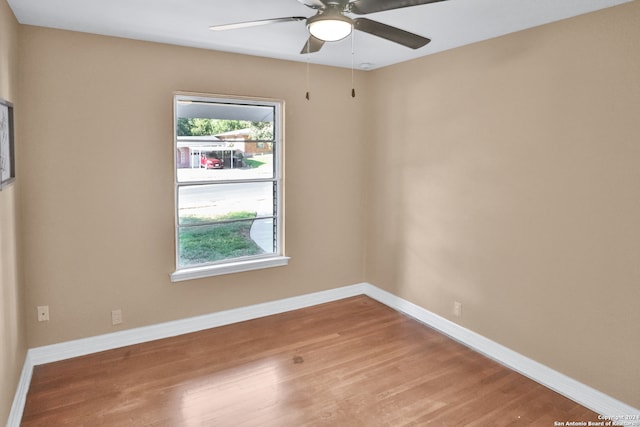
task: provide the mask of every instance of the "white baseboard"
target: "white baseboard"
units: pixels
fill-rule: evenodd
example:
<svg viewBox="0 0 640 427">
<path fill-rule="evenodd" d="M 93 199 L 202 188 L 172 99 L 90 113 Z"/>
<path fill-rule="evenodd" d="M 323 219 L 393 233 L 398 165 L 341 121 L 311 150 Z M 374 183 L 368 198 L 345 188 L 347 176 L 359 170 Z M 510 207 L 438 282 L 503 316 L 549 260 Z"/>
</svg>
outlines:
<svg viewBox="0 0 640 427">
<path fill-rule="evenodd" d="M 348 286 L 249 306 L 199 316 L 142 327 L 66 342 L 30 349 L 29 352 L 33 365 L 48 363 L 111 349 L 189 333 L 281 313 L 354 296 L 364 294 L 365 283 Z"/>
<path fill-rule="evenodd" d="M 29 349 L 26 357 L 22 373 L 6 427 L 19 427 L 34 366 L 107 350 L 231 324 L 364 294 L 433 328 L 467 346 L 553 390 L 602 415 L 623 415 L 640 414 L 639 410 L 564 375 L 410 302 L 367 283 L 353 285 L 220 312 L 143 327 L 82 339 Z"/>
<path fill-rule="evenodd" d="M 22 416 L 26 401 L 27 394 L 31 380 L 34 366 L 30 359 L 29 353 L 27 352 L 19 381 L 16 390 L 6 426 L 9 427 L 20 427 Z"/>
<path fill-rule="evenodd" d="M 610 416 L 631 415 L 640 414 L 640 410 L 617 400 L 546 366 L 524 356 L 483 336 L 435 314 L 419 306 L 374 286 L 370 284 L 365 284 L 365 294 L 370 297 L 431 327 L 472 349 L 529 378 L 602 415 Z"/>
</svg>

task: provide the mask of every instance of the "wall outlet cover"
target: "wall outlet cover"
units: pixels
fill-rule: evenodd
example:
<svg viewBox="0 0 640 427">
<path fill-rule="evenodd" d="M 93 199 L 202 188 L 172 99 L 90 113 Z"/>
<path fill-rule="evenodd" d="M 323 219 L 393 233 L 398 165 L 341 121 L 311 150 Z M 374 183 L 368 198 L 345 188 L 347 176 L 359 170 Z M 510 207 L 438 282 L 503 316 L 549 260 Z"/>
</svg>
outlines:
<svg viewBox="0 0 640 427">
<path fill-rule="evenodd" d="M 115 325 L 123 323 L 122 309 L 115 309 L 117 310 L 112 310 L 111 313 L 112 325 Z"/>
<path fill-rule="evenodd" d="M 49 313 L 49 306 L 38 306 L 37 309 L 37 318 L 39 322 L 49 321 L 50 320 Z"/>
<path fill-rule="evenodd" d="M 457 317 L 461 317 L 462 315 L 462 303 L 457 301 L 455 301 L 454 304 L 454 315 Z"/>
</svg>

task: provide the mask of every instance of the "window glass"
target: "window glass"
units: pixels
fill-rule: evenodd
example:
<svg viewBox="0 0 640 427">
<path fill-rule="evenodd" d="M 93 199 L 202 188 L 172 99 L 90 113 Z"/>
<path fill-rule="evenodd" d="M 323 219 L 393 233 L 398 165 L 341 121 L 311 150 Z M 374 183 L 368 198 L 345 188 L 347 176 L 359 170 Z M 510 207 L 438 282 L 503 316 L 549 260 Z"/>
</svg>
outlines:
<svg viewBox="0 0 640 427">
<path fill-rule="evenodd" d="M 206 185 L 188 185 L 180 186 L 178 190 L 178 218 L 179 224 L 198 222 L 208 222 L 229 219 L 242 219 L 268 216 L 272 217 L 274 213 L 274 200 L 275 184 L 271 182 L 257 182 L 239 183 L 236 182 Z"/>
<path fill-rule="evenodd" d="M 176 261 L 177 269 L 225 264 L 273 256 L 283 256 L 281 158 L 282 130 L 279 125 L 283 107 L 279 101 L 184 95 L 175 95 L 175 141 L 176 231 Z"/>
</svg>

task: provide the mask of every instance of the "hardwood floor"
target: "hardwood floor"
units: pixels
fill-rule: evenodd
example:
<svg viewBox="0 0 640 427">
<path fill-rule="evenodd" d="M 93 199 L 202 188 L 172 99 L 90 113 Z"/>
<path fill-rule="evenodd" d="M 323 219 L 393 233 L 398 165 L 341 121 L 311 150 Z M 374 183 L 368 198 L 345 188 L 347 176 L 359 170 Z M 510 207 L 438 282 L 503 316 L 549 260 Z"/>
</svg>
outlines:
<svg viewBox="0 0 640 427">
<path fill-rule="evenodd" d="M 34 370 L 23 418 L 23 426 L 410 426 L 554 426 L 554 422 L 597 421 L 597 414 L 453 341 L 429 328 L 365 296 L 343 300 L 241 323 L 38 366 Z"/>
</svg>

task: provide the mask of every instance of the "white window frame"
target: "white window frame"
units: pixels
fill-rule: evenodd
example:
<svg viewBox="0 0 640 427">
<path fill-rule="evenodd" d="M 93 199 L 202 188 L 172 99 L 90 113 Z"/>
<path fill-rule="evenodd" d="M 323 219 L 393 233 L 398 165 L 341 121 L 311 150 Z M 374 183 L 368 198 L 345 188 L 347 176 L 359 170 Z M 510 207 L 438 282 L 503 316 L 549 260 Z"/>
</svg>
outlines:
<svg viewBox="0 0 640 427">
<path fill-rule="evenodd" d="M 181 92 L 175 92 L 173 98 L 173 128 L 174 196 L 175 260 L 175 270 L 170 276 L 172 282 L 176 282 L 207 277 L 248 271 L 287 265 L 290 258 L 285 256 L 284 245 L 284 176 L 283 171 L 284 149 L 284 101 L 275 99 Z M 218 102 L 244 105 L 273 106 L 275 111 L 274 124 L 274 175 L 272 179 L 275 185 L 274 224 L 274 252 L 270 253 L 218 261 L 195 266 L 181 267 L 179 261 L 179 199 L 178 194 L 180 186 L 193 185 L 191 182 L 178 182 L 177 147 L 177 106 L 179 101 L 190 101 Z M 256 182 L 247 179 L 247 183 Z"/>
</svg>

